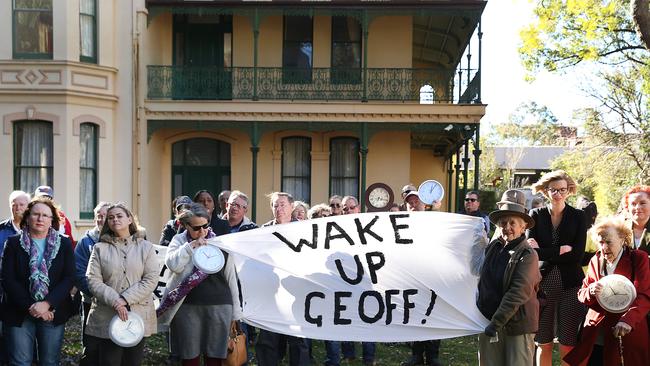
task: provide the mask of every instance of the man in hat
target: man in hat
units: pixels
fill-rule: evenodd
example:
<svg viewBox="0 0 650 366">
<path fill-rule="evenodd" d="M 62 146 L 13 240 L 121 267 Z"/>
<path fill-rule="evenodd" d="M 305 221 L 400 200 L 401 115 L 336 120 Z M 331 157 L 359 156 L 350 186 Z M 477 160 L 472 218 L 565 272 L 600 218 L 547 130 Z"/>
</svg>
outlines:
<svg viewBox="0 0 650 366">
<path fill-rule="evenodd" d="M 533 365 L 535 348 L 534 337 L 538 327 L 539 305 L 537 298 L 537 290 L 541 277 L 538 266 L 538 254 L 527 244 L 525 231 L 535 226 L 535 222 L 527 213 L 525 193 L 517 190 L 508 190 L 503 195 L 501 201 L 497 203 L 498 210 L 489 213 L 489 220 L 498 227 L 499 236 L 485 248 L 485 258 L 481 269 L 478 287 L 477 307 L 490 322 L 483 334 L 479 334 L 479 365 Z"/>
<path fill-rule="evenodd" d="M 409 211 L 425 211 L 425 204 L 420 200 L 418 191 L 414 190 L 406 194 L 404 201 L 406 206 L 406 210 Z"/>
<path fill-rule="evenodd" d="M 77 244 L 73 237 L 70 222 L 67 218 L 63 211 L 59 208 L 59 213 L 61 225 L 58 229 L 60 233 L 66 236 L 71 239 L 73 250 Z M 37 187 L 34 193 L 34 198 L 39 197 L 44 197 L 54 201 L 54 197 L 53 188 L 46 185 L 41 186 Z"/>
</svg>

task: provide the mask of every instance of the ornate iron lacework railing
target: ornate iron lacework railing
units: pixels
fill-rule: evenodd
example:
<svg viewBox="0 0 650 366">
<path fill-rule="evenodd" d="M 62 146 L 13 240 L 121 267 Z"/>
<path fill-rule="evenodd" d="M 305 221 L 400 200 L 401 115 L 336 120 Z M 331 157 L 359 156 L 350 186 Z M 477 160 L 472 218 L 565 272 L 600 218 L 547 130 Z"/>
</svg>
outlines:
<svg viewBox="0 0 650 366">
<path fill-rule="evenodd" d="M 453 70 L 402 68 L 314 68 L 297 69 L 262 67 L 237 67 L 223 68 L 211 66 L 206 67 L 186 66 L 171 66 L 149 65 L 148 70 L 148 99 L 204 100 L 227 100 L 236 99 L 269 100 L 348 100 L 418 101 L 420 87 L 426 84 L 432 85 L 434 89 L 434 100 L 438 102 L 457 103 L 472 103 L 467 100 L 468 93 L 463 93 L 467 87 L 467 69 L 461 77 Z M 472 77 L 476 74 L 476 70 L 470 70 Z"/>
</svg>

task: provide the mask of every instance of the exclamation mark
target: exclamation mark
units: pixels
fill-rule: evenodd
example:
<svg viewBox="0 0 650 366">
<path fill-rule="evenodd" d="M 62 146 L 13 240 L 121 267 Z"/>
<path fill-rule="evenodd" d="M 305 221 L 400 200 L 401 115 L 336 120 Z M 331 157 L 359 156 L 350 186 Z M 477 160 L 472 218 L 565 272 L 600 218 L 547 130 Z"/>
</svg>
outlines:
<svg viewBox="0 0 650 366">
<path fill-rule="evenodd" d="M 430 302 L 425 314 L 427 317 L 430 316 L 430 315 L 435 304 L 436 298 L 437 300 L 437 294 L 434 292 L 436 291 L 431 290 L 431 295 Z M 426 318 L 421 320 L 421 324 L 425 324 L 426 322 Z"/>
</svg>

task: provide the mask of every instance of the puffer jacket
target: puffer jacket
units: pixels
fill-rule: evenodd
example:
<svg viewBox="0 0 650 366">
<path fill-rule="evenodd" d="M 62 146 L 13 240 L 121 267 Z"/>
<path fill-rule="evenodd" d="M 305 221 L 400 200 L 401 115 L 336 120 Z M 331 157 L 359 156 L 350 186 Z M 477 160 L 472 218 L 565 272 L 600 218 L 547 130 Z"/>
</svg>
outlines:
<svg viewBox="0 0 650 366">
<path fill-rule="evenodd" d="M 111 320 L 117 313 L 113 308 L 113 303 L 121 297 L 125 299 L 131 310 L 141 316 L 145 325 L 145 337 L 155 333 L 157 323 L 153 299 L 153 292 L 158 282 L 160 266 L 158 258 L 153 245 L 148 241 L 144 239 L 144 231 L 140 231 L 126 239 L 116 238 L 105 234 L 94 247 L 89 262 L 87 272 L 88 286 L 93 296 L 86 329 L 86 334 L 101 338 L 109 338 L 108 327 Z"/>
<path fill-rule="evenodd" d="M 186 233 L 181 233 L 174 236 L 169 245 L 165 260 L 165 264 L 172 273 L 163 295 L 167 297 L 168 293 L 180 285 L 184 279 L 191 275 L 195 268 L 192 261 L 193 251 L 190 242 L 188 242 Z M 240 320 L 243 314 L 239 296 L 239 291 L 236 271 L 233 260 L 227 253 L 224 253 L 226 260 L 223 270 L 220 273 L 227 281 L 233 306 L 233 320 Z M 171 308 L 162 314 L 158 321 L 158 327 L 159 331 L 166 331 L 168 328 L 175 314 L 183 303 L 184 298 Z"/>
<path fill-rule="evenodd" d="M 510 251 L 510 259 L 505 270 L 503 280 L 503 295 L 498 308 L 490 320 L 490 324 L 494 326 L 498 331 L 502 331 L 511 336 L 534 333 L 538 330 L 539 303 L 537 297 L 537 289 L 542 278 L 538 266 L 538 256 L 535 250 L 530 247 L 524 239 L 520 244 Z M 495 250 L 495 247 L 503 245 L 492 242 L 488 251 Z"/>
</svg>

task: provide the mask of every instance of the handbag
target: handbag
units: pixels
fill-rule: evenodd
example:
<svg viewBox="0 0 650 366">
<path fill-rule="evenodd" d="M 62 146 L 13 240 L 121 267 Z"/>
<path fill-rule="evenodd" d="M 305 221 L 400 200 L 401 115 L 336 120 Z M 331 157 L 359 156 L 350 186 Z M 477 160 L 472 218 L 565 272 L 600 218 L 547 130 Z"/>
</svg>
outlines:
<svg viewBox="0 0 650 366">
<path fill-rule="evenodd" d="M 231 327 L 230 334 L 228 338 L 227 353 L 226 359 L 222 361 L 222 366 L 241 366 L 247 362 L 246 337 L 240 327 L 239 322 L 235 322 Z"/>
</svg>

